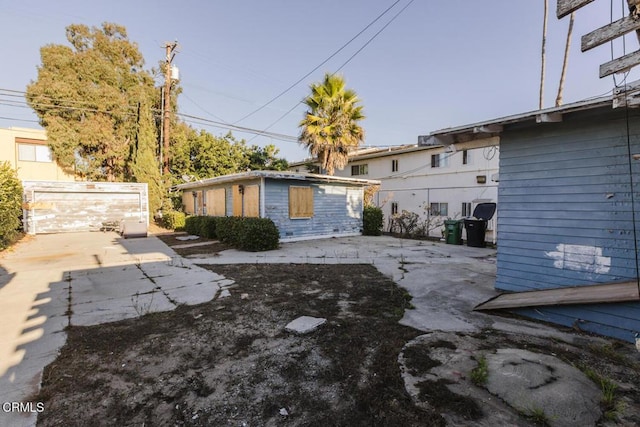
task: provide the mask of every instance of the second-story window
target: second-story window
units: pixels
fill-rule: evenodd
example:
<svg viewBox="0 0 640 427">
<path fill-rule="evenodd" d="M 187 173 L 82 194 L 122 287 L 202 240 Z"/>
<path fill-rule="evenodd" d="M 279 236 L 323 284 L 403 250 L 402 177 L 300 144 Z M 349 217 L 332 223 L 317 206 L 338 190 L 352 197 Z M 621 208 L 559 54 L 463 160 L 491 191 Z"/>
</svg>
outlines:
<svg viewBox="0 0 640 427">
<path fill-rule="evenodd" d="M 49 163 L 53 162 L 53 158 L 52 153 L 50 149 L 47 145 L 42 145 L 30 144 L 18 143 L 18 159 L 21 161 L 28 161 Z"/>
<path fill-rule="evenodd" d="M 435 154 L 431 155 L 431 166 L 432 168 L 436 168 L 448 166 L 449 158 L 449 154 L 447 153 L 442 153 L 438 154 Z"/>
<path fill-rule="evenodd" d="M 399 171 L 399 161 L 398 159 L 394 159 L 393 161 L 392 159 L 392 172 L 396 172 Z"/>
<path fill-rule="evenodd" d="M 462 155 L 462 164 L 465 165 L 471 164 L 472 157 L 470 151 L 468 150 L 463 150 Z"/>
<path fill-rule="evenodd" d="M 363 175 L 367 175 L 368 173 L 368 164 L 361 164 L 359 165 L 352 165 L 351 168 L 351 175 L 354 176 Z"/>
</svg>

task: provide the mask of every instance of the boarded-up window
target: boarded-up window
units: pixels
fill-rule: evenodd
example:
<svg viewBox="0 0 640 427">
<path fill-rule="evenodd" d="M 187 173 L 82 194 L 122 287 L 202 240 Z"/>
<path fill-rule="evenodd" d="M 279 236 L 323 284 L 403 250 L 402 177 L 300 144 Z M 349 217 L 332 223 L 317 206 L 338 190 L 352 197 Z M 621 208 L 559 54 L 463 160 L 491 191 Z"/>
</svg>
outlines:
<svg viewBox="0 0 640 427">
<path fill-rule="evenodd" d="M 233 216 L 259 217 L 259 185 L 234 185 L 232 189 L 233 193 L 232 197 L 233 205 Z"/>
<path fill-rule="evenodd" d="M 214 216 L 226 216 L 226 196 L 224 187 L 219 189 L 208 190 L 206 194 L 206 211 L 207 215 Z"/>
<path fill-rule="evenodd" d="M 182 202 L 184 206 L 185 213 L 192 215 L 195 214 L 194 207 L 194 200 L 193 193 L 190 191 L 185 191 L 182 198 Z"/>
<path fill-rule="evenodd" d="M 259 185 L 252 185 L 250 186 L 245 186 L 244 195 L 244 213 L 243 211 L 245 217 L 259 217 Z"/>
<path fill-rule="evenodd" d="M 289 218 L 309 218 L 313 217 L 314 210 L 313 195 L 313 187 L 303 187 L 289 186 Z"/>
<path fill-rule="evenodd" d="M 232 190 L 232 212 L 233 216 L 242 216 L 242 194 L 240 191 L 240 185 L 233 185 Z"/>
<path fill-rule="evenodd" d="M 203 215 L 205 214 L 204 207 L 204 201 L 203 199 L 204 195 L 204 191 L 197 191 L 195 197 L 195 202 L 194 211 L 196 215 Z"/>
</svg>

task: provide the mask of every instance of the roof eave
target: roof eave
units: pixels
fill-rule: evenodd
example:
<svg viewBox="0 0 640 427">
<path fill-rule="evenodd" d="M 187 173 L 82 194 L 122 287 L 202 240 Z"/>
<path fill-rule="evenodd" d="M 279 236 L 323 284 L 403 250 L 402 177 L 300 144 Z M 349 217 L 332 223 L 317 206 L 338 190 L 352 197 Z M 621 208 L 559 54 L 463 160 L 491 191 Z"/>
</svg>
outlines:
<svg viewBox="0 0 640 427">
<path fill-rule="evenodd" d="M 447 128 L 435 131 L 426 136 L 418 137 L 422 146 L 437 145 L 448 145 L 477 139 L 488 138 L 499 136 L 505 125 L 529 121 L 535 121 L 536 123 L 557 122 L 561 121 L 564 114 L 585 110 L 600 108 L 606 106 L 611 106 L 613 100 L 612 96 L 596 98 L 580 101 L 562 106 L 536 110 L 528 112 L 480 122 L 452 128 Z"/>
<path fill-rule="evenodd" d="M 350 184 L 366 186 L 369 185 L 379 185 L 381 181 L 343 177 L 337 177 L 329 175 L 324 175 L 305 173 L 282 171 L 250 171 L 246 172 L 222 176 L 181 184 L 175 186 L 176 189 L 183 190 L 205 186 L 258 178 L 262 178 L 319 182 L 330 182 Z"/>
</svg>

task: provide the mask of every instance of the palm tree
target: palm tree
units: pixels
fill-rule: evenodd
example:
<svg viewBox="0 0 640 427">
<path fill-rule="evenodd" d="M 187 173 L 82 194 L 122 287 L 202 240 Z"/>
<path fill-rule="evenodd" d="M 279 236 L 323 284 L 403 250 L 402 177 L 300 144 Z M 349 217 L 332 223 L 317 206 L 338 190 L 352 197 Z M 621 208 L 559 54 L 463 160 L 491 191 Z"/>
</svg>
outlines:
<svg viewBox="0 0 640 427">
<path fill-rule="evenodd" d="M 364 140 L 364 131 L 358 122 L 364 119 L 363 108 L 355 91 L 346 88 L 344 78 L 338 75 L 326 73 L 322 82 L 310 84 L 311 94 L 302 101 L 309 107 L 304 118 L 298 125 L 303 129 L 298 141 L 307 148 L 312 156 L 317 158 L 320 163 L 320 167 L 329 175 L 333 175 L 336 168 L 341 169 L 348 163 L 348 157 L 350 152 L 358 148 Z"/>
<path fill-rule="evenodd" d="M 575 12 L 571 12 L 570 18 L 565 48 L 564 59 L 561 74 L 555 106 L 558 107 L 562 105 L 562 97 L 565 79 L 568 64 L 568 60 L 570 48 L 572 32 L 574 23 L 574 16 Z"/>
<path fill-rule="evenodd" d="M 541 53 L 541 76 L 540 80 L 539 103 L 539 109 L 543 108 L 544 85 L 545 71 L 545 64 L 546 60 L 545 56 L 546 38 L 547 31 L 548 11 L 548 0 L 544 0 L 544 5 L 543 28 L 542 38 Z"/>
</svg>

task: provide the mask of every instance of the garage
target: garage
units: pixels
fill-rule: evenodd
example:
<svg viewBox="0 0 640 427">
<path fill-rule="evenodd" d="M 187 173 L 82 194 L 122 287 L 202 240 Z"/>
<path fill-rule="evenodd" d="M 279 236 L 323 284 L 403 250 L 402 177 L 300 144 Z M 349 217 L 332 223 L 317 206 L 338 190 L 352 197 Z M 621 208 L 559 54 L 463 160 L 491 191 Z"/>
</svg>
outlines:
<svg viewBox="0 0 640 427">
<path fill-rule="evenodd" d="M 127 220 L 142 222 L 148 227 L 148 192 L 146 183 L 77 182 L 46 181 L 23 181 L 23 221 L 25 233 L 33 234 L 90 231 L 98 231 L 104 229 L 105 224 L 112 225 Z"/>
</svg>

